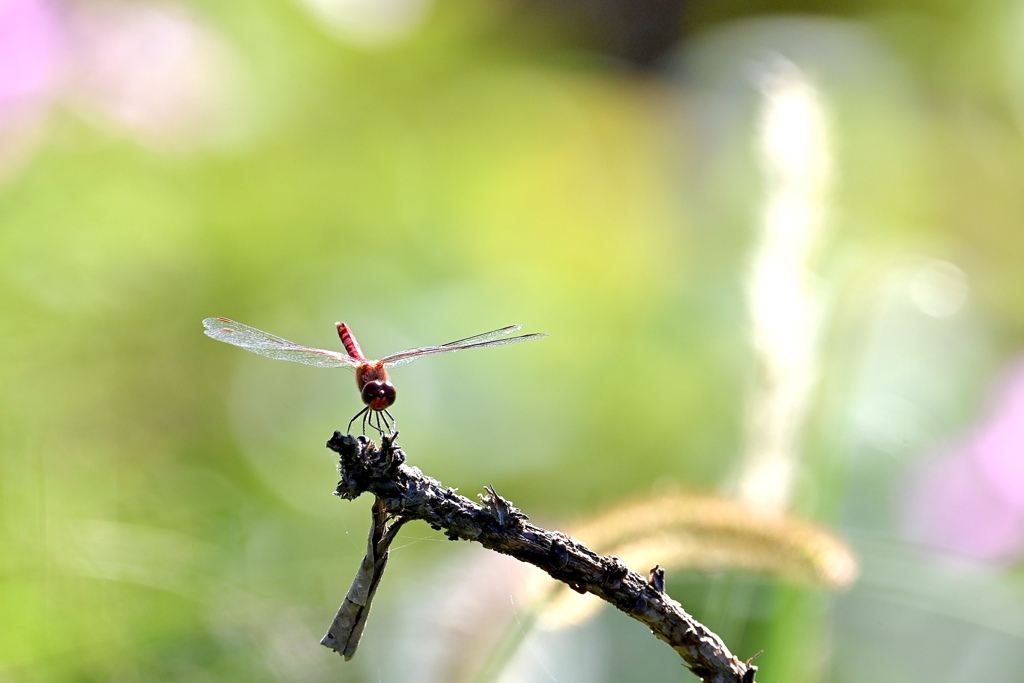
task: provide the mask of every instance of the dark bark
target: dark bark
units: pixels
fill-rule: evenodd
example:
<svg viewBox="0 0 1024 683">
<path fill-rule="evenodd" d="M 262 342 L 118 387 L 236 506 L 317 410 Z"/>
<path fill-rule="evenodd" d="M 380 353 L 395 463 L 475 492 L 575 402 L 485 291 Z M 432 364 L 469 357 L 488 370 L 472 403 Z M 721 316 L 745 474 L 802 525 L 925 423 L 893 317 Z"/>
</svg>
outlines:
<svg viewBox="0 0 1024 683">
<path fill-rule="evenodd" d="M 617 557 L 598 555 L 562 532 L 545 530 L 527 522 L 527 516 L 488 486 L 477 504 L 404 463 L 405 455 L 389 436 L 384 438 L 380 447 L 363 437 L 352 437 L 336 432 L 326 446 L 340 455 L 339 471 L 342 477 L 335 495 L 352 500 L 367 491 L 376 497 L 367 555 L 338 614 L 322 643 L 349 658 L 354 653 L 373 595 L 387 559 L 387 549 L 401 524 L 419 518 L 454 540 L 467 539 L 540 568 L 580 593 L 592 593 L 650 628 L 654 635 L 676 650 L 693 673 L 708 683 L 753 683 L 757 667 L 734 657 L 719 637 L 688 614 L 680 604 L 663 592 L 664 571 L 656 567 L 648 579 L 628 569 Z"/>
</svg>

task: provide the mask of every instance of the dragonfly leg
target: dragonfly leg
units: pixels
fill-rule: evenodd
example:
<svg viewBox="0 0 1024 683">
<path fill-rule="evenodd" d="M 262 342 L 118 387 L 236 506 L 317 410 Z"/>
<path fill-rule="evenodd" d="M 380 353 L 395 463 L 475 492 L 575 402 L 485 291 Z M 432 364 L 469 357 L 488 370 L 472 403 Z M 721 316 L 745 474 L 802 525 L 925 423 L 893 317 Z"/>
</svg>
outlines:
<svg viewBox="0 0 1024 683">
<path fill-rule="evenodd" d="M 366 414 L 369 409 L 368 407 L 365 407 L 355 415 L 350 421 L 347 428 L 348 433 L 350 434 L 352 425 L 358 418 L 363 417 L 363 434 L 365 434 Z"/>
<path fill-rule="evenodd" d="M 370 417 L 371 427 L 377 431 L 382 436 L 390 435 L 395 433 L 395 420 L 393 416 L 387 409 L 380 411 L 375 411 Z"/>
<path fill-rule="evenodd" d="M 376 416 L 376 429 L 382 436 L 394 433 L 394 418 L 387 409 L 377 412 Z"/>
<path fill-rule="evenodd" d="M 385 434 L 382 422 L 385 427 L 387 424 L 382 415 L 381 411 L 374 411 L 370 419 L 371 425 L 382 437 Z"/>
</svg>

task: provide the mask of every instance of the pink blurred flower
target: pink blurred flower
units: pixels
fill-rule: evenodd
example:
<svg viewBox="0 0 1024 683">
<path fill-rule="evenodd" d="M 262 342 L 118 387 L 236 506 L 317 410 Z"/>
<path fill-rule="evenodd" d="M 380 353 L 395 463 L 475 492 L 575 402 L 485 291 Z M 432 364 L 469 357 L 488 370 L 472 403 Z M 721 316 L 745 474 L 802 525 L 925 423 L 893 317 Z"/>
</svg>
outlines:
<svg viewBox="0 0 1024 683">
<path fill-rule="evenodd" d="M 1001 400 L 998 412 L 978 436 L 973 445 L 973 456 L 986 478 L 1002 500 L 1020 517 L 1024 517 L 1024 362 L 1009 373 L 1007 385 Z"/>
<path fill-rule="evenodd" d="M 45 135 L 49 111 L 54 102 L 69 101 L 99 124 L 112 127 L 146 145 L 160 148 L 201 146 L 219 133 L 240 127 L 227 125 L 240 108 L 231 106 L 238 94 L 237 61 L 222 37 L 181 6 L 159 3 L 98 1 L 60 5 L 50 0 L 0 0 L 0 180 L 25 162 Z"/>
<path fill-rule="evenodd" d="M 62 49 L 62 39 L 56 13 L 46 0 L 0 0 L 0 111 L 17 100 L 45 96 L 53 89 L 59 72 Z"/>
<path fill-rule="evenodd" d="M 997 396 L 992 414 L 965 442 L 912 478 L 905 502 L 904 527 L 909 537 L 964 556 L 987 560 L 1010 560 L 1024 557 L 1024 362 L 1007 373 L 1005 386 Z"/>
<path fill-rule="evenodd" d="M 58 13 L 47 0 L 0 0 L 0 179 L 9 174 L 31 156 L 31 152 L 42 137 L 50 102 L 55 97 L 61 75 L 64 53 L 64 36 Z"/>
</svg>

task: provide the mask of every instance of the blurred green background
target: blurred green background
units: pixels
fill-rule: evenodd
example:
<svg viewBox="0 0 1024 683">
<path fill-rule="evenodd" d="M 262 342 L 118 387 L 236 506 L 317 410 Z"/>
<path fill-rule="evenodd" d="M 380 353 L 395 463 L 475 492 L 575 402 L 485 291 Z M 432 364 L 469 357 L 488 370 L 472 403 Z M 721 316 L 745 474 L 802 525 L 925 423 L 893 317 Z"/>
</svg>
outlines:
<svg viewBox="0 0 1024 683">
<path fill-rule="evenodd" d="M 761 649 L 759 682 L 1009 680 L 1024 666 L 1024 230 L 1024 1 L 808 2 L 430 2 L 426 0 L 305 0 L 240 3 L 0 1 L 0 681 L 454 681 L 468 659 L 501 647 L 480 635 L 522 616 L 515 587 L 530 570 L 412 523 L 401 532 L 358 655 L 348 664 L 318 644 L 362 557 L 371 501 L 339 502 L 329 438 L 360 406 L 350 373 L 273 362 L 206 339 L 199 320 L 223 315 L 308 345 L 340 349 L 332 323 L 349 322 L 369 356 L 461 338 L 515 322 L 552 336 L 526 345 L 434 358 L 396 371 L 396 414 L 410 462 L 471 497 L 489 482 L 541 524 L 563 528 L 623 502 L 675 490 L 733 495 L 820 522 L 849 543 L 861 562 L 860 580 L 841 593 L 727 570 L 709 576 L 670 566 L 668 590 L 744 659 Z M 674 653 L 629 619 L 609 609 L 574 629 L 528 633 L 522 647 L 484 678 L 505 681 L 669 681 L 687 677 Z"/>
</svg>

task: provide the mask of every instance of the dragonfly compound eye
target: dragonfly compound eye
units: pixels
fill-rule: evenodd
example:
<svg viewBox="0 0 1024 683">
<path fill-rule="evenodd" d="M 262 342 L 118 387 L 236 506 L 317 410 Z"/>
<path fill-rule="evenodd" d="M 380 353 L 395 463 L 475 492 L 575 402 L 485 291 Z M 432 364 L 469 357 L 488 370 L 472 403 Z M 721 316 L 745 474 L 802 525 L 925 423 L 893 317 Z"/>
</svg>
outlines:
<svg viewBox="0 0 1024 683">
<path fill-rule="evenodd" d="M 363 401 L 371 410 L 380 411 L 384 410 L 389 407 L 395 402 L 396 396 L 396 392 L 394 387 L 390 382 L 378 380 L 373 380 L 365 384 L 361 391 L 361 396 Z"/>
</svg>

